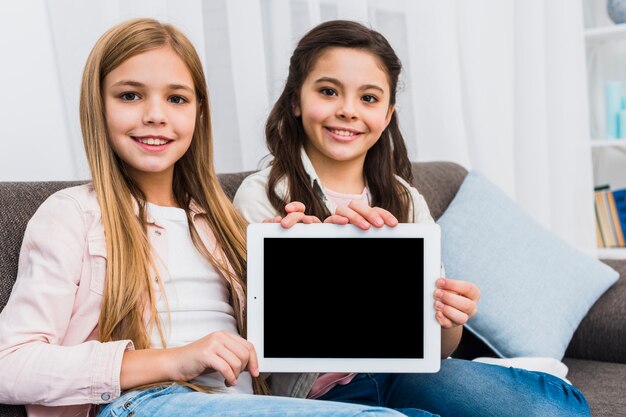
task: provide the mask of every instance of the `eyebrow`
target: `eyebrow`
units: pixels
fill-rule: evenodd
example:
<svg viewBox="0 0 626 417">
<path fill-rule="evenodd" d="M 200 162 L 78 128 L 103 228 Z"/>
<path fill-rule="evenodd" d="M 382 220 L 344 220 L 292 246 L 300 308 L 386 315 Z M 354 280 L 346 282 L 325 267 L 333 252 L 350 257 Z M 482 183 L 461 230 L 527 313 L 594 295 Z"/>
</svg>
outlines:
<svg viewBox="0 0 626 417">
<path fill-rule="evenodd" d="M 327 82 L 343 87 L 343 83 L 342 83 L 337 79 L 330 77 L 320 77 L 313 82 L 316 84 Z M 381 93 L 385 93 L 385 90 L 379 86 L 374 84 L 366 84 L 360 87 L 361 90 L 365 90 L 374 89 L 380 91 Z"/>
<path fill-rule="evenodd" d="M 129 80 L 122 80 L 113 84 L 112 87 L 123 86 L 129 86 L 133 87 L 142 88 L 146 86 L 145 84 L 137 81 Z M 190 87 L 183 84 L 170 84 L 166 87 L 171 90 L 185 90 L 191 93 L 195 94 L 195 90 Z"/>
</svg>

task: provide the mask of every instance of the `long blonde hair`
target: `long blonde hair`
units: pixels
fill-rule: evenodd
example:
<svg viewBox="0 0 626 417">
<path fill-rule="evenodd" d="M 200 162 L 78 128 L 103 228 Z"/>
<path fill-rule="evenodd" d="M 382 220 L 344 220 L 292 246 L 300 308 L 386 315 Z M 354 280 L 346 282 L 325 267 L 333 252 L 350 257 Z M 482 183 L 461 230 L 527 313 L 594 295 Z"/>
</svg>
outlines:
<svg viewBox="0 0 626 417">
<path fill-rule="evenodd" d="M 203 244 L 187 210 L 187 216 L 193 242 L 203 256 L 232 282 L 237 282 L 246 291 L 246 222 L 236 210 L 220 186 L 214 169 L 211 125 L 207 87 L 201 62 L 191 42 L 176 27 L 151 19 L 133 19 L 114 26 L 100 37 L 89 55 L 83 74 L 80 99 L 80 119 L 84 145 L 102 215 L 102 219 L 107 245 L 107 263 L 106 280 L 99 321 L 99 341 L 131 339 L 137 349 L 150 348 L 149 330 L 156 326 L 163 340 L 163 333 L 156 309 L 156 302 L 151 284 L 152 274 L 156 270 L 147 236 L 144 196 L 110 146 L 102 91 L 104 77 L 128 59 L 151 49 L 169 46 L 180 56 L 191 72 L 198 104 L 194 133 L 190 148 L 175 165 L 173 184 L 174 195 L 180 207 L 188 208 L 192 200 L 205 212 L 204 217 L 216 239 L 218 251 L 214 257 Z M 244 338 L 246 334 L 244 308 L 234 294 L 231 286 L 231 298 L 239 332 Z M 255 381 L 255 392 L 266 392 L 265 387 L 259 389 L 259 381 Z M 143 315 L 147 308 L 150 313 L 147 326 Z"/>
</svg>

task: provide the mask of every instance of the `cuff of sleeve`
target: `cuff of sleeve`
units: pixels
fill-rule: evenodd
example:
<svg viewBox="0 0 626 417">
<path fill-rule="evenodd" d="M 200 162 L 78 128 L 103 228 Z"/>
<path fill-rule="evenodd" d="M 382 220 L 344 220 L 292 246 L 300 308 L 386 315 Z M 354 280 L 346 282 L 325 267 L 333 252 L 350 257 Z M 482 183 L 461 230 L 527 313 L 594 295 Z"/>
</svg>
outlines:
<svg viewBox="0 0 626 417">
<path fill-rule="evenodd" d="M 96 355 L 94 366 L 95 371 L 92 375 L 94 376 L 92 382 L 92 403 L 97 404 L 108 403 L 120 397 L 121 393 L 121 385 L 120 380 L 122 361 L 125 350 L 134 350 L 134 346 L 131 340 L 123 340 L 112 342 L 102 343 Z"/>
</svg>

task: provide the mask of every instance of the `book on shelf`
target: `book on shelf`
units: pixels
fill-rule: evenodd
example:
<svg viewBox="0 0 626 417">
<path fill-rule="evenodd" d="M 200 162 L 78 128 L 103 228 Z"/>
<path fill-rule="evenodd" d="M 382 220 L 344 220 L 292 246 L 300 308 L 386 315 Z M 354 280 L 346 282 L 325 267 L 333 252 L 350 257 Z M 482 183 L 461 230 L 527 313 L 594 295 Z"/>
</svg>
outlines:
<svg viewBox="0 0 626 417">
<path fill-rule="evenodd" d="M 624 241 L 624 233 L 622 229 L 622 223 L 617 213 L 617 207 L 615 203 L 615 197 L 613 191 L 607 190 L 609 191 L 604 191 L 607 201 L 607 205 L 609 209 L 609 214 L 611 218 L 611 225 L 615 234 L 616 244 L 614 245 L 621 249 L 625 246 Z"/>
<path fill-rule="evenodd" d="M 597 241 L 596 243 L 598 248 L 604 248 L 609 247 L 608 238 L 603 235 L 606 233 L 606 222 L 601 214 L 602 209 L 604 205 L 601 200 L 602 200 L 602 196 L 601 191 L 609 189 L 609 185 L 604 185 L 594 186 L 594 203 L 595 221 L 596 237 Z"/>
<path fill-rule="evenodd" d="M 597 205 L 594 200 L 595 223 L 596 237 L 596 247 L 601 248 L 607 247 L 606 246 L 600 224 L 598 209 Z"/>
<path fill-rule="evenodd" d="M 600 190 L 594 192 L 599 221 L 599 225 L 604 242 L 604 246 L 609 248 L 617 246 L 617 238 L 615 232 L 615 228 L 612 224 L 612 219 L 610 213 L 610 209 L 608 205 L 608 198 L 606 194 L 611 191 L 604 190 Z"/>
<path fill-rule="evenodd" d="M 626 233 L 626 189 L 619 189 L 613 191 L 613 195 L 617 214 L 620 224 L 622 231 Z"/>
<path fill-rule="evenodd" d="M 596 237 L 597 247 L 602 248 L 622 248 L 626 247 L 626 189 L 611 190 L 608 186 L 601 186 L 594 189 L 594 203 L 596 222 Z"/>
</svg>

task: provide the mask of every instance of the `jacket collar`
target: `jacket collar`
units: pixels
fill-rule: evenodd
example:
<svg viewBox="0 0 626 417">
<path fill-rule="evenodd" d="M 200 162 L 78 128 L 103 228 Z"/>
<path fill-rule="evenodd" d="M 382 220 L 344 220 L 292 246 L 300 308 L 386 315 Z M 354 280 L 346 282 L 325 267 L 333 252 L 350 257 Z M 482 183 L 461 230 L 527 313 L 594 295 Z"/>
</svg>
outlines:
<svg viewBox="0 0 626 417">
<path fill-rule="evenodd" d="M 301 149 L 301 155 L 302 163 L 306 173 L 308 174 L 311 186 L 315 192 L 322 200 L 331 211 L 333 214 L 335 207 L 331 210 L 330 204 L 332 204 L 326 193 L 319 177 L 315 170 L 313 165 L 303 146 Z"/>
</svg>

